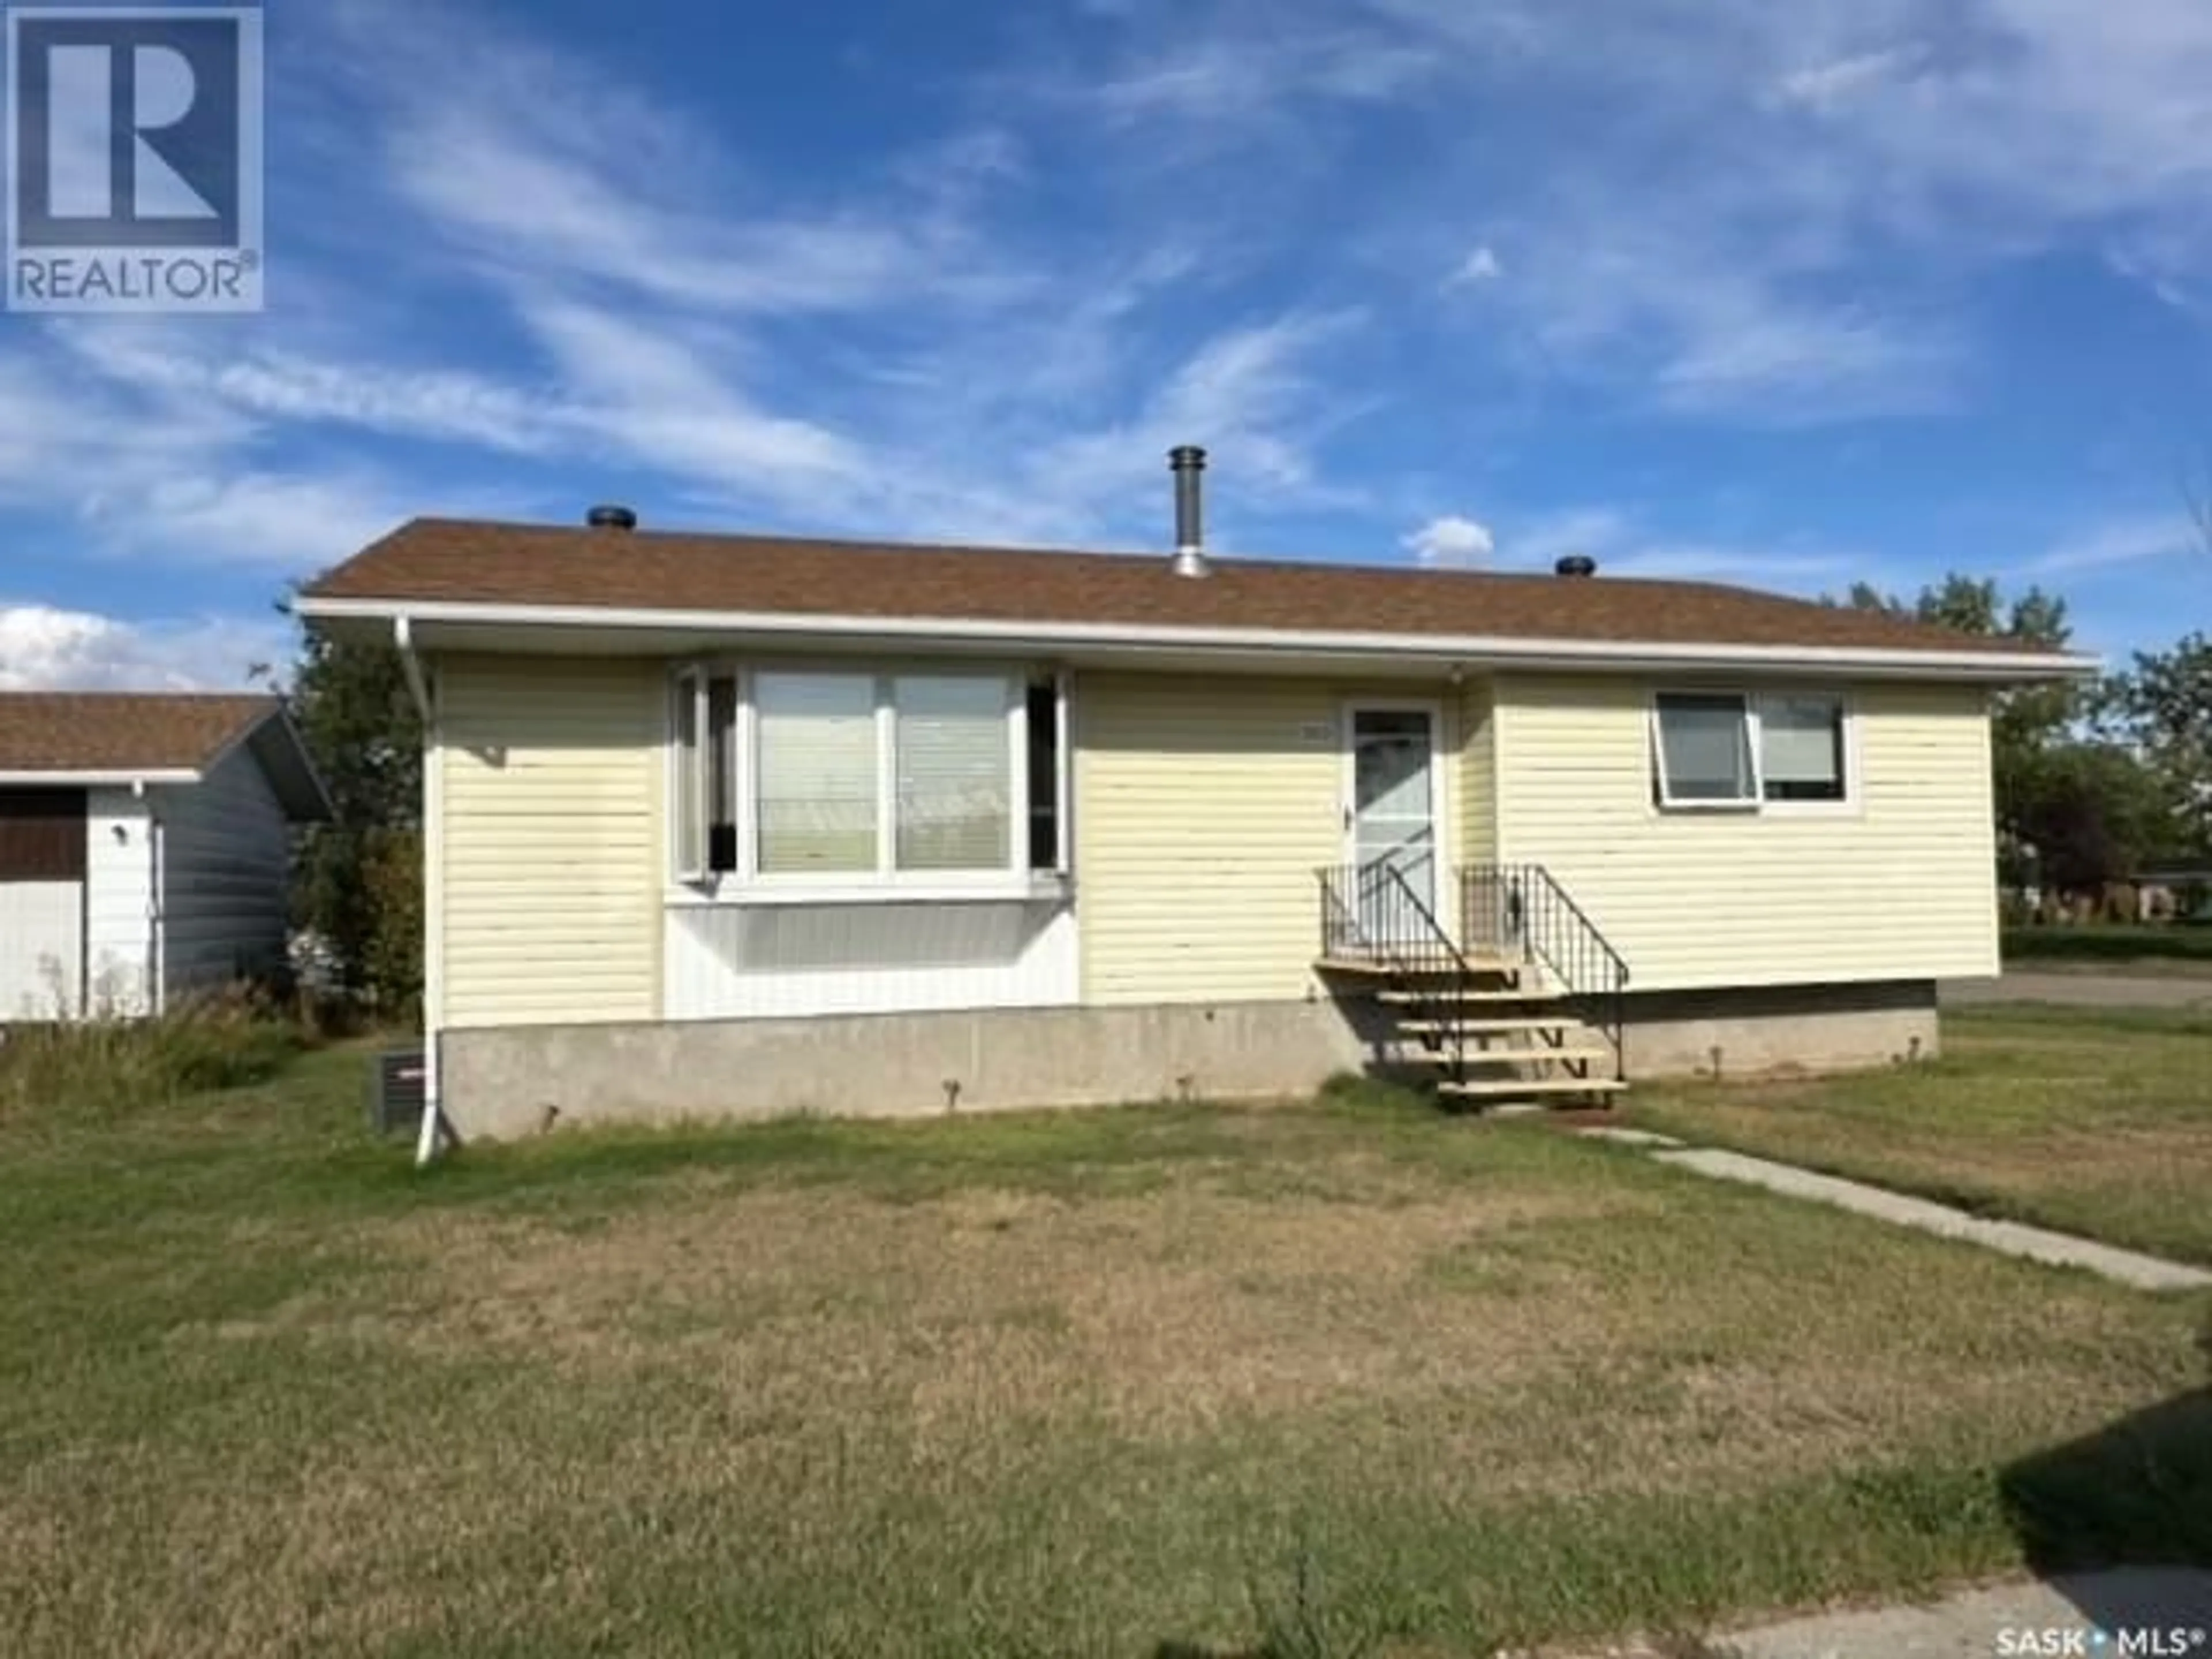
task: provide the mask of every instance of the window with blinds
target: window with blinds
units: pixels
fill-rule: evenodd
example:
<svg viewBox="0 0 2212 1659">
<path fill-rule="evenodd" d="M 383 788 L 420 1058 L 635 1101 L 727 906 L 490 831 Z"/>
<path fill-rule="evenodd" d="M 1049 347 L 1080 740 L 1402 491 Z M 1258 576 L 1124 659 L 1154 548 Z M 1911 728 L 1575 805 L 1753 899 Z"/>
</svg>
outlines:
<svg viewBox="0 0 2212 1659">
<path fill-rule="evenodd" d="M 1663 805 L 1754 805 L 1759 799 L 1747 700 L 1737 695 L 1666 695 L 1657 697 L 1656 718 L 1659 792 Z"/>
<path fill-rule="evenodd" d="M 1850 714 L 1841 697 L 1822 693 L 1775 692 L 1755 696 L 1734 691 L 1662 691 L 1651 703 L 1652 796 L 1661 807 L 1749 809 L 1844 805 L 1851 798 Z"/>
<path fill-rule="evenodd" d="M 1002 678 L 899 677 L 891 682 L 896 763 L 896 869 L 903 872 L 985 872 L 1007 869 L 1011 855 L 1012 769 L 1009 731 L 1009 682 Z"/>
<path fill-rule="evenodd" d="M 868 873 L 878 868 L 879 778 L 875 684 L 872 677 L 763 672 L 753 678 L 757 755 L 758 866 L 763 875 Z"/>
<path fill-rule="evenodd" d="M 1846 799 L 1845 715 L 1840 698 L 1790 696 L 1762 697 L 1758 704 L 1760 766 L 1764 799 L 1770 802 L 1842 802 Z"/>
</svg>

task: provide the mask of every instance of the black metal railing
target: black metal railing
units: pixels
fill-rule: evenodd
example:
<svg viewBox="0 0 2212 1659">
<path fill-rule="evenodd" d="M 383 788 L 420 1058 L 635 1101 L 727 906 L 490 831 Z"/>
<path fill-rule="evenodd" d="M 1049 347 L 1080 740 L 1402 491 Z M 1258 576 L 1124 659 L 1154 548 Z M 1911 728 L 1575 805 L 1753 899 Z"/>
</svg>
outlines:
<svg viewBox="0 0 2212 1659">
<path fill-rule="evenodd" d="M 1613 1051 L 1617 1080 L 1626 1081 L 1625 1027 L 1629 970 L 1626 961 L 1567 892 L 1541 865 L 1470 866 L 1462 871 L 1461 943 L 1468 952 L 1541 965 L 1557 980 L 1583 1022 L 1602 1033 Z"/>
<path fill-rule="evenodd" d="M 1453 1081 L 1466 1081 L 1465 995 L 1477 987 L 1478 972 L 1402 868 L 1386 862 L 1324 869 L 1319 872 L 1324 958 L 1346 965 L 1359 964 L 1389 974 L 1401 991 L 1418 1000 L 1407 1005 L 1408 1015 L 1423 1028 L 1423 1042 L 1444 1059 L 1446 1076 Z"/>
<path fill-rule="evenodd" d="M 1372 871 L 1352 866 L 1318 871 L 1322 955 L 1325 959 L 1347 961 L 1364 960 L 1376 953 L 1361 921 L 1363 889 Z"/>
</svg>

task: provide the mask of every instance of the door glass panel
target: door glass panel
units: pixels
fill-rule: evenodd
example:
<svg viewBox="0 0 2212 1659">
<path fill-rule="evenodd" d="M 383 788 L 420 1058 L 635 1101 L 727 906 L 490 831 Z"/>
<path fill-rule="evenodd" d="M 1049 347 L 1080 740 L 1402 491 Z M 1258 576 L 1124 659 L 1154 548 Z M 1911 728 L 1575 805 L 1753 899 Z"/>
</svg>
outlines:
<svg viewBox="0 0 2212 1659">
<path fill-rule="evenodd" d="M 1361 872 L 1361 924 L 1371 939 L 1417 938 L 1426 926 L 1413 901 L 1434 915 L 1437 891 L 1434 811 L 1436 794 L 1432 719 L 1423 711 L 1362 710 L 1353 713 L 1353 854 Z M 1403 888 L 1382 873 L 1394 869 L 1405 878 Z"/>
</svg>

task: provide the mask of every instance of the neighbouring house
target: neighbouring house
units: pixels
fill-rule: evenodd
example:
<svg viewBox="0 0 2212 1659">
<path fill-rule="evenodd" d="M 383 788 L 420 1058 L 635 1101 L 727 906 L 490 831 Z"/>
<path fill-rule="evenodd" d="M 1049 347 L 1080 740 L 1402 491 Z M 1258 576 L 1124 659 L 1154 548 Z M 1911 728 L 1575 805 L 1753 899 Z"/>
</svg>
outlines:
<svg viewBox="0 0 2212 1659">
<path fill-rule="evenodd" d="M 286 961 L 288 880 L 293 825 L 328 817 L 328 800 L 281 702 L 271 697 L 240 696 L 0 693 L 0 1022 L 137 1016 L 161 1012 L 184 994 L 276 973 Z"/>
<path fill-rule="evenodd" d="M 404 526 L 306 590 L 299 612 L 332 636 L 397 641 L 426 716 L 427 1018 L 434 1097 L 464 1137 L 603 1118 L 822 1111 L 896 1114 L 1304 1091 L 1340 1070 L 1407 1061 L 1468 1098 L 1603 1094 L 1638 1073 L 1864 1066 L 1936 1051 L 1936 981 L 1998 969 L 1989 698 L 1996 687 L 2094 672 L 2092 660 L 1723 586 L 1606 579 L 1577 559 L 1553 577 L 1208 558 L 1199 542 L 1198 455 L 1179 453 L 1179 546 L 1172 556 L 1083 554 L 641 532 L 626 508 L 600 508 L 579 529 L 425 520 Z"/>
</svg>

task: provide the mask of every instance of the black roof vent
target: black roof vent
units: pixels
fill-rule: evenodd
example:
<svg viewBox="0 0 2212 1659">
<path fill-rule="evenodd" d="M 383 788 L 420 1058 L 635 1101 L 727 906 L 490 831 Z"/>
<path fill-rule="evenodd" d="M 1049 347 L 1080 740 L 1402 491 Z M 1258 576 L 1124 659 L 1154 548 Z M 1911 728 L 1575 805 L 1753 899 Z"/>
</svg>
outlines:
<svg viewBox="0 0 2212 1659">
<path fill-rule="evenodd" d="M 586 514 L 586 524 L 591 529 L 629 532 L 637 528 L 638 516 L 635 510 L 623 505 L 604 504 L 592 507 Z"/>
<path fill-rule="evenodd" d="M 1576 555 L 1559 558 L 1555 567 L 1556 574 L 1562 578 L 1585 579 L 1595 577 L 1598 570 L 1597 561 L 1587 556 Z"/>
</svg>

